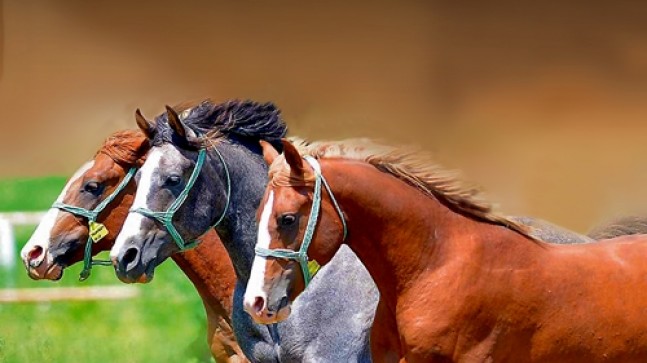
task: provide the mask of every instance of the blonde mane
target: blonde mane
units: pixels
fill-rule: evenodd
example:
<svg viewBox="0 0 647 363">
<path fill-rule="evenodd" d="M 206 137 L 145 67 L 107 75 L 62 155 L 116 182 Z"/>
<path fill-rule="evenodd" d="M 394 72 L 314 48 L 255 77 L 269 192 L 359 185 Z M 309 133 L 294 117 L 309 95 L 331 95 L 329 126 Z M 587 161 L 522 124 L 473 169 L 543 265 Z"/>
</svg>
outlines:
<svg viewBox="0 0 647 363">
<path fill-rule="evenodd" d="M 376 143 L 367 139 L 353 139 L 338 141 L 324 141 L 310 143 L 304 140 L 292 137 L 290 140 L 302 156 L 308 155 L 318 159 L 329 158 L 337 158 L 361 161 L 369 164 L 381 171 L 392 175 L 400 179 L 431 197 L 438 199 L 457 211 L 471 216 L 481 220 L 504 226 L 534 240 L 528 227 L 493 211 L 493 206 L 482 198 L 480 191 L 476 187 L 467 186 L 457 178 L 457 172 L 444 169 L 434 162 L 429 155 L 409 148 L 398 148 Z M 292 185 L 311 185 L 315 177 L 309 173 L 297 180 L 289 170 L 289 166 L 281 154 L 271 165 L 269 175 L 272 184 L 281 186 Z"/>
</svg>

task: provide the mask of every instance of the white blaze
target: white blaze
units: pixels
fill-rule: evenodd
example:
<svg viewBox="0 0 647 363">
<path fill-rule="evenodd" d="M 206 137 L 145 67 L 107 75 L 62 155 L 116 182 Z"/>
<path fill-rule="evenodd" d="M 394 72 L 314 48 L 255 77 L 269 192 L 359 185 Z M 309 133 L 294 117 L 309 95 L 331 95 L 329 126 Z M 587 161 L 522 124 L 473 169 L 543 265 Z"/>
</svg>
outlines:
<svg viewBox="0 0 647 363">
<path fill-rule="evenodd" d="M 131 209 L 140 208 L 148 208 L 147 202 L 153 183 L 153 175 L 159 168 L 161 159 L 163 155 L 163 151 L 158 148 L 154 148 L 148 155 L 147 159 L 140 170 L 140 178 L 138 183 L 137 190 Z M 121 230 L 110 253 L 111 258 L 116 258 L 126 241 L 130 238 L 138 234 L 140 230 L 142 222 L 145 217 L 138 213 L 130 212 L 127 217 Z"/>
<path fill-rule="evenodd" d="M 36 246 L 40 246 L 43 250 L 43 258 L 48 250 L 51 237 L 51 232 L 55 224 L 59 211 L 57 208 L 50 208 L 39 224 L 37 228 L 21 251 L 21 257 L 26 263 L 30 251 L 32 251 Z M 88 170 L 93 166 L 94 161 L 89 161 L 82 165 L 73 175 L 68 181 L 56 200 L 56 202 L 62 202 L 72 184 Z"/>
<path fill-rule="evenodd" d="M 266 266 L 267 258 L 258 256 L 255 256 L 252 267 L 244 299 L 245 306 L 253 306 L 256 297 L 260 296 L 266 300 L 266 293 L 264 289 L 265 270 Z M 264 206 L 261 216 L 258 228 L 257 242 L 256 247 L 269 248 L 271 237 L 269 231 L 269 221 L 273 206 L 273 191 L 270 191 L 266 204 Z"/>
</svg>

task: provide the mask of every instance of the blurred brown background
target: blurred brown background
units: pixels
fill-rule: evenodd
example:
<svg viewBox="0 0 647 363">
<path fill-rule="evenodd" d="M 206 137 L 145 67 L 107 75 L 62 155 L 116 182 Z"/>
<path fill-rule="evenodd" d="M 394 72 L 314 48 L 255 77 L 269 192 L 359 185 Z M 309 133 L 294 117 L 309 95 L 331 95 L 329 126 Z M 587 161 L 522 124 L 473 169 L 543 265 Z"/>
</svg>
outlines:
<svg viewBox="0 0 647 363">
<path fill-rule="evenodd" d="M 163 105 L 210 96 L 216 99 L 247 98 L 278 103 L 293 134 L 314 139 L 369 136 L 395 143 L 416 144 L 436 153 L 443 164 L 463 170 L 465 177 L 483 187 L 504 212 L 539 216 L 581 231 L 612 216 L 647 211 L 647 102 L 647 3 L 635 1 L 603 2 L 544 2 L 538 3 L 401 1 L 383 2 L 326 1 L 305 5 L 300 1 L 285 2 L 163 1 L 0 0 L 0 177 L 51 175 L 68 175 L 92 154 L 110 131 L 134 127 L 133 110 L 139 107 L 151 118 L 163 109 Z"/>
</svg>

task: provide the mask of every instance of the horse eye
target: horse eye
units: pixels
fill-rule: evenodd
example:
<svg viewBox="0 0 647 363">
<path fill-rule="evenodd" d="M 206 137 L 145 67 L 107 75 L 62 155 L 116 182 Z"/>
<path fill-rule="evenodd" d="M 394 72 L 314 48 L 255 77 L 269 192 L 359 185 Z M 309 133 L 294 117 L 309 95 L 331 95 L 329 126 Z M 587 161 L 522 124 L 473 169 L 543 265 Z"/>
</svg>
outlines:
<svg viewBox="0 0 647 363">
<path fill-rule="evenodd" d="M 288 214 L 284 214 L 279 217 L 279 225 L 283 227 L 287 227 L 292 225 L 296 222 L 297 218 L 296 214 L 289 213 Z"/>
<path fill-rule="evenodd" d="M 176 186 L 180 184 L 181 182 L 181 177 L 176 175 L 171 175 L 173 176 L 169 176 L 166 181 L 166 185 L 171 186 Z"/>
<path fill-rule="evenodd" d="M 98 182 L 94 181 L 90 181 L 86 183 L 83 188 L 86 192 L 94 194 L 98 194 L 101 191 L 102 187 Z"/>
</svg>

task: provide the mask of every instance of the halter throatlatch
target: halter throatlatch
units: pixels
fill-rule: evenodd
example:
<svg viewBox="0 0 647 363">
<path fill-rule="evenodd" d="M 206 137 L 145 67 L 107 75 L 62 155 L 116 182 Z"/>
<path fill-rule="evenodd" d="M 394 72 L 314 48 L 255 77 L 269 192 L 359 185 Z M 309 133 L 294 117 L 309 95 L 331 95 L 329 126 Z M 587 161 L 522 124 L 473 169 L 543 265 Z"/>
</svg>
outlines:
<svg viewBox="0 0 647 363">
<path fill-rule="evenodd" d="M 147 208 L 141 208 L 131 209 L 130 212 L 138 213 L 142 215 L 156 220 L 164 226 L 172 237 L 181 252 L 194 247 L 201 241 L 197 240 L 186 243 L 173 224 L 172 219 L 176 212 L 183 204 L 201 171 L 206 158 L 207 149 L 201 148 L 195 166 L 185 186 L 185 187 L 168 209 L 165 211 L 153 211 Z M 227 192 L 226 203 L 222 213 L 218 220 L 209 228 L 214 228 L 221 223 L 225 216 L 229 206 L 231 194 L 231 182 L 228 169 L 224 159 L 220 152 L 215 147 L 214 150 L 222 163 L 227 182 Z"/>
<path fill-rule="evenodd" d="M 321 172 L 321 168 L 319 163 L 315 158 L 308 156 L 303 157 L 310 165 L 314 171 L 315 177 L 315 181 L 312 206 L 301 246 L 299 251 L 295 251 L 287 249 L 268 249 L 260 247 L 255 247 L 255 254 L 260 257 L 269 257 L 281 259 L 292 260 L 299 262 L 303 275 L 306 288 L 317 271 L 311 272 L 312 265 L 317 263 L 313 260 L 310 264 L 307 253 L 310 243 L 311 243 L 318 219 L 321 206 L 321 189 L 322 183 L 329 195 L 333 205 L 339 216 L 343 227 L 343 240 L 347 235 L 347 226 L 343 213 L 332 192 L 327 182 Z"/>
<path fill-rule="evenodd" d="M 88 224 L 88 230 L 89 234 L 84 251 L 84 266 L 79 277 L 80 282 L 86 280 L 90 275 L 92 267 L 96 265 L 107 266 L 113 265 L 110 260 L 96 260 L 92 258 L 92 244 L 98 242 L 110 233 L 102 223 L 96 222 L 97 217 L 105 208 L 126 186 L 130 181 L 136 172 L 137 168 L 131 168 L 124 178 L 110 195 L 92 210 L 70 205 L 60 202 L 55 202 L 51 207 L 68 212 L 76 216 L 86 217 Z"/>
</svg>

